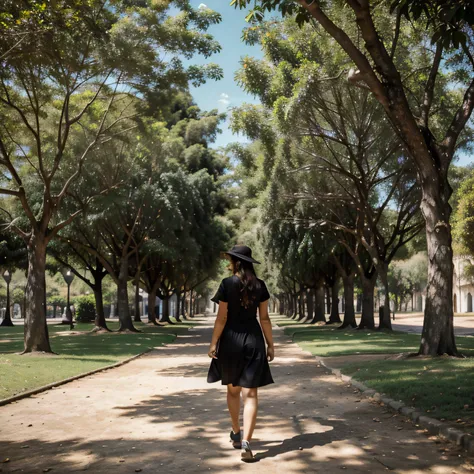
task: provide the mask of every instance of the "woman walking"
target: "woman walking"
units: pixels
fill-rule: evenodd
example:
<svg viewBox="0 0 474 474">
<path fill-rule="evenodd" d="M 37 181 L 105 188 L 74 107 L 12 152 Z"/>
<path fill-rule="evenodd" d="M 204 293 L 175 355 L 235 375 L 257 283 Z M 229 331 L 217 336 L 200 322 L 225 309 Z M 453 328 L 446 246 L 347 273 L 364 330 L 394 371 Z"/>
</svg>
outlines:
<svg viewBox="0 0 474 474">
<path fill-rule="evenodd" d="M 222 281 L 216 294 L 211 300 L 219 304 L 218 311 L 208 355 L 212 358 L 207 380 L 210 384 L 221 380 L 223 385 L 227 385 L 227 401 L 232 423 L 230 437 L 235 449 L 241 449 L 242 461 L 250 462 L 255 460 L 250 447 L 250 443 L 256 422 L 258 403 L 258 388 L 273 383 L 268 362 L 274 360 L 274 350 L 271 324 L 268 312 L 268 301 L 270 296 L 264 282 L 257 278 L 253 265 L 260 263 L 253 259 L 251 249 L 239 244 L 226 253 L 230 259 L 233 276 Z M 243 433 L 240 428 L 240 396 L 242 392 L 244 407 L 243 417 L 244 421 Z M 259 313 L 260 325 L 257 320 L 257 308 Z M 265 349 L 265 339 L 267 344 L 267 349 Z"/>
</svg>

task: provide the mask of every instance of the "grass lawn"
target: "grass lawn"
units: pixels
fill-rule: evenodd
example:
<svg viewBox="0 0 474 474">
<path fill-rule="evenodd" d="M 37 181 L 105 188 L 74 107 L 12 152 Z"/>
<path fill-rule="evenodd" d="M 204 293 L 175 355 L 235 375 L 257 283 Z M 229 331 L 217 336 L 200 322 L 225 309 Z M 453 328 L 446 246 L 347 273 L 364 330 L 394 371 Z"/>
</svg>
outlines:
<svg viewBox="0 0 474 474">
<path fill-rule="evenodd" d="M 108 333 L 89 333 L 94 325 L 77 323 L 72 332 L 77 334 L 70 334 L 68 326 L 54 325 L 48 325 L 52 348 L 58 355 L 41 355 L 37 356 L 29 355 L 22 356 L 17 353 L 23 351 L 23 326 L 0 328 L 0 399 L 4 399 L 24 391 L 29 390 L 79 374 L 115 363 L 153 348 L 173 341 L 177 335 L 185 332 L 194 325 L 192 321 L 187 321 L 182 323 L 160 327 L 147 325 L 143 323 L 135 323 L 136 327 L 143 332 L 134 334 Z M 114 330 L 118 328 L 118 322 L 108 322 L 109 328 Z"/>
<path fill-rule="evenodd" d="M 299 325 L 292 321 L 276 317 L 275 321 L 279 325 L 284 321 L 284 331 L 304 349 L 309 351 L 314 355 L 322 357 L 341 357 L 342 372 L 364 382 L 367 386 L 396 400 L 400 400 L 409 406 L 414 406 L 431 416 L 449 420 L 464 419 L 464 424 L 474 430 L 474 337 L 456 337 L 457 345 L 466 358 L 458 359 L 449 357 L 431 358 L 416 358 L 363 360 L 357 361 L 357 356 L 371 354 L 417 353 L 420 341 L 420 335 L 397 332 L 392 333 L 373 331 L 339 330 L 334 326 L 309 326 Z"/>
<path fill-rule="evenodd" d="M 462 424 L 474 430 L 474 358 L 458 359 L 442 357 L 427 359 L 381 360 L 362 364 L 353 363 L 344 366 L 342 370 L 346 375 L 351 375 L 368 386 L 397 400 L 402 400 L 406 405 L 416 407 L 430 416 L 453 421 L 461 419 L 465 422 Z"/>
</svg>

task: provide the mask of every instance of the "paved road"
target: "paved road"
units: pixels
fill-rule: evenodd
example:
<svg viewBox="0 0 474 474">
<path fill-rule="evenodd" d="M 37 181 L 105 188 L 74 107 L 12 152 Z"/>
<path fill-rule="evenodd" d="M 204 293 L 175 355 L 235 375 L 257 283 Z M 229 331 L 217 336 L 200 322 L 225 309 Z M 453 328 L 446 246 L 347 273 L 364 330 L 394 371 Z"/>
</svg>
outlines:
<svg viewBox="0 0 474 474">
<path fill-rule="evenodd" d="M 49 468 L 53 474 L 86 471 L 93 473 L 221 473 L 233 472 L 294 474 L 324 472 L 329 474 L 341 472 L 378 474 L 390 470 L 396 473 L 417 474 L 429 472 L 437 474 L 465 474 L 471 471 L 458 450 L 429 438 L 409 422 L 360 397 L 359 393 L 325 371 L 311 356 L 289 340 L 279 328 L 275 330 L 277 358 L 271 365 L 276 384 L 260 390 L 260 416 L 253 446 L 260 462 L 247 465 L 240 461 L 239 452 L 231 448 L 228 439 L 230 429 L 223 386 L 205 382 L 209 360 L 206 354 L 211 332 L 212 319 L 201 318 L 197 327 L 171 344 L 119 368 L 91 376 L 0 408 L 0 459 L 9 458 L 11 462 L 0 464 L 0 472 L 42 473 Z"/>
<path fill-rule="evenodd" d="M 423 316 L 396 315 L 396 320 L 392 322 L 393 329 L 396 330 L 406 332 L 421 334 L 423 323 Z M 455 335 L 474 335 L 474 316 L 456 316 L 454 320 Z"/>
</svg>

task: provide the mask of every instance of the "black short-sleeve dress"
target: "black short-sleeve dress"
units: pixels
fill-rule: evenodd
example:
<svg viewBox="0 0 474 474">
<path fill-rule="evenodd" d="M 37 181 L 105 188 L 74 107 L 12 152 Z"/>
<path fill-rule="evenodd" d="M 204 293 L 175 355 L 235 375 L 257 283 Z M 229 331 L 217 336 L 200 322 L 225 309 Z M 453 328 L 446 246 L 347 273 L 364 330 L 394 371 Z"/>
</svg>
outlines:
<svg viewBox="0 0 474 474">
<path fill-rule="evenodd" d="M 259 286 L 257 290 L 256 297 L 247 309 L 241 303 L 241 283 L 239 278 L 235 275 L 222 281 L 216 294 L 211 300 L 217 303 L 220 301 L 228 303 L 228 310 L 227 321 L 217 346 L 217 359 L 212 359 L 208 374 L 207 381 L 211 383 L 221 380 L 223 385 L 230 384 L 247 388 L 255 388 L 274 383 L 270 370 L 266 354 L 265 342 L 261 328 L 257 318 L 257 310 L 260 303 L 268 300 L 270 296 L 263 280 L 258 280 Z"/>
</svg>

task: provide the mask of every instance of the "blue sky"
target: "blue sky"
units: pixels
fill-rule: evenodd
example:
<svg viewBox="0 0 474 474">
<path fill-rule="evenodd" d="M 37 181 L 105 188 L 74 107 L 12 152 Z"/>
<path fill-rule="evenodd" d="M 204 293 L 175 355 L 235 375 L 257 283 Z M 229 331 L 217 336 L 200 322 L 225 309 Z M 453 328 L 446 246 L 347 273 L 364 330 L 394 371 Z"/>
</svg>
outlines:
<svg viewBox="0 0 474 474">
<path fill-rule="evenodd" d="M 196 64 L 212 62 L 219 64 L 224 70 L 224 79 L 217 81 L 210 81 L 206 84 L 197 88 L 192 87 L 191 92 L 198 106 L 203 110 L 217 109 L 222 112 L 226 112 L 231 107 L 238 106 L 245 102 L 256 103 L 255 99 L 241 90 L 238 85 L 234 83 L 234 73 L 239 67 L 240 58 L 247 55 L 257 57 L 262 57 L 260 47 L 251 47 L 244 44 L 241 39 L 242 29 L 249 25 L 245 21 L 246 14 L 244 10 L 236 10 L 230 6 L 230 0 L 194 0 L 190 3 L 195 7 L 204 4 L 222 15 L 222 22 L 218 25 L 212 27 L 209 31 L 219 42 L 222 47 L 221 53 L 214 55 L 207 59 L 196 57 L 189 62 Z M 223 132 L 218 138 L 214 146 L 224 146 L 234 141 L 244 141 L 245 137 L 233 136 L 226 123 L 223 127 Z"/>
</svg>

